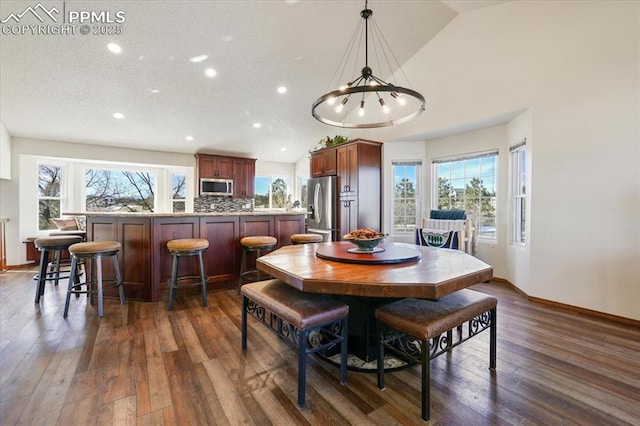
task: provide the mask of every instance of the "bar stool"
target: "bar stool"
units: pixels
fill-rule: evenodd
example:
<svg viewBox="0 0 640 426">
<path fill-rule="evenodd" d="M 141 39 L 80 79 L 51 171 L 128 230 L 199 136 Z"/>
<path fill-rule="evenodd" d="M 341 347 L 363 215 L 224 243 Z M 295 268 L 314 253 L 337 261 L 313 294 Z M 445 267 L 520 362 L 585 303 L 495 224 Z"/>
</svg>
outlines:
<svg viewBox="0 0 640 426">
<path fill-rule="evenodd" d="M 67 275 L 61 273 L 60 269 L 62 252 L 68 250 L 69 246 L 82 241 L 80 236 L 69 235 L 71 236 L 51 236 L 38 238 L 34 240 L 34 245 L 41 253 L 40 257 L 39 272 L 35 278 L 37 282 L 35 297 L 35 302 L 37 305 L 40 301 L 40 297 L 44 294 L 45 284 L 46 281 L 54 281 L 56 287 L 60 279 L 74 277 L 76 284 L 78 281 L 77 273 Z M 49 253 L 53 254 L 52 262 L 49 262 Z M 51 268 L 55 270 L 47 272 Z"/>
<path fill-rule="evenodd" d="M 91 296 L 97 292 L 98 297 L 98 313 L 99 317 L 104 317 L 103 302 L 103 290 L 102 257 L 111 257 L 113 262 L 113 267 L 115 271 L 115 279 L 103 281 L 114 282 L 114 287 L 118 287 L 119 295 L 121 304 L 125 304 L 125 299 L 122 282 L 122 278 L 117 257 L 118 252 L 121 248 L 121 243 L 114 241 L 94 241 L 72 244 L 68 249 L 72 259 L 70 275 L 63 317 L 67 318 L 70 299 L 71 294 L 88 294 Z M 88 259 L 90 263 L 91 276 L 86 283 L 87 287 L 86 291 L 81 289 L 81 284 L 76 284 L 72 278 L 76 272 L 79 262 L 86 261 Z M 93 287 L 95 282 L 97 285 L 97 291 Z M 97 271 L 97 277 L 93 276 Z"/>
<path fill-rule="evenodd" d="M 305 234 L 293 234 L 290 238 L 291 244 L 296 245 L 301 244 L 318 243 L 323 241 L 322 235 L 318 234 L 311 234 L 307 233 Z"/>
<path fill-rule="evenodd" d="M 173 257 L 171 278 L 168 282 L 169 288 L 169 299 L 168 310 L 172 310 L 175 294 L 177 288 L 192 287 L 201 285 L 202 289 L 203 306 L 207 306 L 207 277 L 205 274 L 202 254 L 206 251 L 209 246 L 209 241 L 205 239 L 178 239 L 167 241 L 167 248 Z M 198 256 L 200 276 L 186 276 L 178 277 L 179 258 L 183 256 Z M 197 278 L 200 282 L 188 284 L 180 284 L 180 281 L 190 281 Z"/>
<path fill-rule="evenodd" d="M 238 294 L 240 294 L 240 289 L 243 284 L 248 281 L 247 276 L 256 273 L 256 281 L 261 281 L 261 274 L 259 269 L 247 270 L 246 262 L 247 252 L 256 252 L 256 259 L 261 256 L 261 250 L 270 250 L 274 248 L 277 243 L 277 239 L 275 237 L 267 236 L 248 236 L 241 239 L 240 242 L 242 248 L 240 274 L 238 285 Z"/>
</svg>

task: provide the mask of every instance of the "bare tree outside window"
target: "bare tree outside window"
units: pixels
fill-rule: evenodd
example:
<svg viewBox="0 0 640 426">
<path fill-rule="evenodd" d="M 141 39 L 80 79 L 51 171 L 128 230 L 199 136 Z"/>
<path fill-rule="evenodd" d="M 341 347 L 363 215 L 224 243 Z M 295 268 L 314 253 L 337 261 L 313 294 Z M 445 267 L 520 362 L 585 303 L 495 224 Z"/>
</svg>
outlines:
<svg viewBox="0 0 640 426">
<path fill-rule="evenodd" d="M 85 204 L 87 212 L 104 212 L 108 211 L 129 212 L 153 212 L 155 203 L 155 176 L 147 172 L 135 172 L 115 170 L 88 169 L 85 173 Z"/>
<path fill-rule="evenodd" d="M 55 229 L 55 225 L 49 219 L 59 218 L 61 213 L 61 187 L 62 167 L 51 165 L 39 165 L 38 170 L 38 193 L 39 215 L 39 230 L 44 230 Z"/>
<path fill-rule="evenodd" d="M 176 172 L 171 174 L 172 184 L 172 193 L 171 197 L 172 201 L 172 212 L 186 212 L 186 173 Z"/>
</svg>

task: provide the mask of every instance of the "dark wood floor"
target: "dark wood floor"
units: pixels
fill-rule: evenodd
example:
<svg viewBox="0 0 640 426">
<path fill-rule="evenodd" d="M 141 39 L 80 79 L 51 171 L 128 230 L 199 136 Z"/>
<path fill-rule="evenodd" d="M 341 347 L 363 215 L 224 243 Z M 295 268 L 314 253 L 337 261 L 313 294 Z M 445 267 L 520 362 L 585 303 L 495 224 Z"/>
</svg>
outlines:
<svg viewBox="0 0 640 426">
<path fill-rule="evenodd" d="M 307 406 L 301 410 L 296 403 L 296 358 L 292 349 L 255 321 L 251 323 L 248 353 L 243 354 L 240 348 L 240 298 L 232 291 L 209 294 L 207 308 L 201 307 L 199 297 L 180 297 L 174 312 L 168 312 L 165 303 L 130 302 L 121 307 L 115 299 L 106 301 L 104 319 L 98 319 L 95 307 L 87 304 L 85 296 L 73 300 L 68 320 L 62 319 L 65 291 L 48 283 L 41 305 L 33 304 L 33 271 L 11 270 L 0 275 L 0 421 L 1 425 L 26 424 L 184 424 L 256 424 L 261 425 L 328 424 L 420 424 L 420 385 L 419 366 L 386 375 L 387 390 L 378 391 L 374 374 L 350 372 L 348 386 L 339 385 L 338 368 L 312 357 L 308 365 Z M 640 424 L 640 329 L 530 303 L 501 283 L 480 284 L 473 288 L 498 297 L 498 367 L 494 373 L 488 369 L 488 332 L 477 337 L 432 362 L 431 424 L 476 425 Z"/>
</svg>

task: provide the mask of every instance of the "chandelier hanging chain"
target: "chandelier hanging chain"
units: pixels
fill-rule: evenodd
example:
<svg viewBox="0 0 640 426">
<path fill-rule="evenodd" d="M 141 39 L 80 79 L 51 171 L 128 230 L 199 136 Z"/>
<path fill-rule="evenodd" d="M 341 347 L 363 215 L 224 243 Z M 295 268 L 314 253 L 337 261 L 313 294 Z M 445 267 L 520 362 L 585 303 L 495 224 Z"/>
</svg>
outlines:
<svg viewBox="0 0 640 426">
<path fill-rule="evenodd" d="M 331 84 L 335 81 L 341 81 L 343 77 L 345 71 L 348 64 L 348 59 L 352 54 L 355 43 L 356 38 L 361 31 L 362 21 L 358 19 L 358 24 L 353 32 L 341 59 L 333 75 L 329 81 L 327 85 L 326 90 L 330 90 Z M 336 80 L 334 80 L 339 71 L 340 71 L 340 74 Z M 360 40 L 358 47 L 358 50 L 360 45 Z M 354 71 L 355 69 L 355 62 L 354 64 Z"/>
<path fill-rule="evenodd" d="M 371 128 L 389 126 L 411 120 L 423 112 L 425 108 L 424 96 L 414 90 L 398 86 L 395 82 L 397 76 L 402 76 L 409 83 L 408 79 L 388 42 L 373 18 L 373 11 L 368 8 L 368 0 L 365 0 L 365 8 L 360 13 L 361 18 L 351 38 L 338 67 L 334 73 L 329 86 L 333 84 L 335 76 L 339 76 L 336 82 L 339 87 L 319 97 L 312 105 L 312 116 L 323 123 L 345 128 Z M 343 77 L 354 49 L 356 35 L 359 38 L 353 65 L 353 79 L 342 84 Z M 377 71 L 387 75 L 394 83 L 386 82 L 376 75 L 370 66 L 369 47 L 369 34 L 373 37 L 371 44 L 373 55 L 371 59 L 377 65 Z M 364 66 L 357 72 L 358 53 L 362 45 L 362 36 L 364 32 Z M 348 102 L 352 94 L 360 94 L 359 101 Z M 395 60 L 397 75 L 391 64 Z M 366 101 L 369 94 L 375 102 Z M 385 64 L 388 70 L 383 70 L 382 64 Z M 371 22 L 371 32 L 369 27 Z"/>
</svg>

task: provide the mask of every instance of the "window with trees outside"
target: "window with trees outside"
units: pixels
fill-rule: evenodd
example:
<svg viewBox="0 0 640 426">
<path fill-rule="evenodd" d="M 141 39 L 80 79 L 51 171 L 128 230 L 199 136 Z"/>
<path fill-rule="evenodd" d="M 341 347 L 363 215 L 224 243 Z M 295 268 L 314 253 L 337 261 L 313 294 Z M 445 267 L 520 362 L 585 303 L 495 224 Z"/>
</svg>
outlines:
<svg viewBox="0 0 640 426">
<path fill-rule="evenodd" d="M 512 196 L 513 232 L 513 242 L 519 244 L 525 244 L 526 204 L 526 139 L 520 143 L 510 147 L 511 185 Z"/>
<path fill-rule="evenodd" d="M 434 189 L 433 193 L 434 199 L 432 203 L 440 210 L 451 210 L 456 209 L 465 210 L 472 218 L 479 240 L 496 240 L 496 199 L 498 150 L 487 152 L 433 160 L 432 165 Z"/>
<path fill-rule="evenodd" d="M 393 233 L 414 233 L 420 219 L 419 187 L 418 183 L 420 174 L 421 162 L 417 161 L 392 161 L 392 169 L 394 182 L 393 205 Z"/>
<path fill-rule="evenodd" d="M 45 164 L 38 165 L 38 207 L 39 211 L 38 226 L 38 230 L 48 230 L 57 228 L 49 219 L 59 218 L 63 207 L 63 201 L 61 188 L 62 172 L 62 167 L 57 165 Z"/>
<path fill-rule="evenodd" d="M 182 171 L 174 171 L 170 173 L 171 179 L 171 194 L 172 212 L 186 212 L 186 172 Z"/>
<path fill-rule="evenodd" d="M 255 176 L 255 188 L 254 207 L 258 209 L 284 209 L 288 194 L 288 179 L 282 177 L 268 176 Z"/>
<path fill-rule="evenodd" d="M 90 168 L 85 170 L 84 176 L 85 190 L 85 208 L 87 212 L 155 212 L 155 186 L 156 178 L 153 173 L 142 171 L 132 171 L 113 169 L 104 169 Z"/>
</svg>

